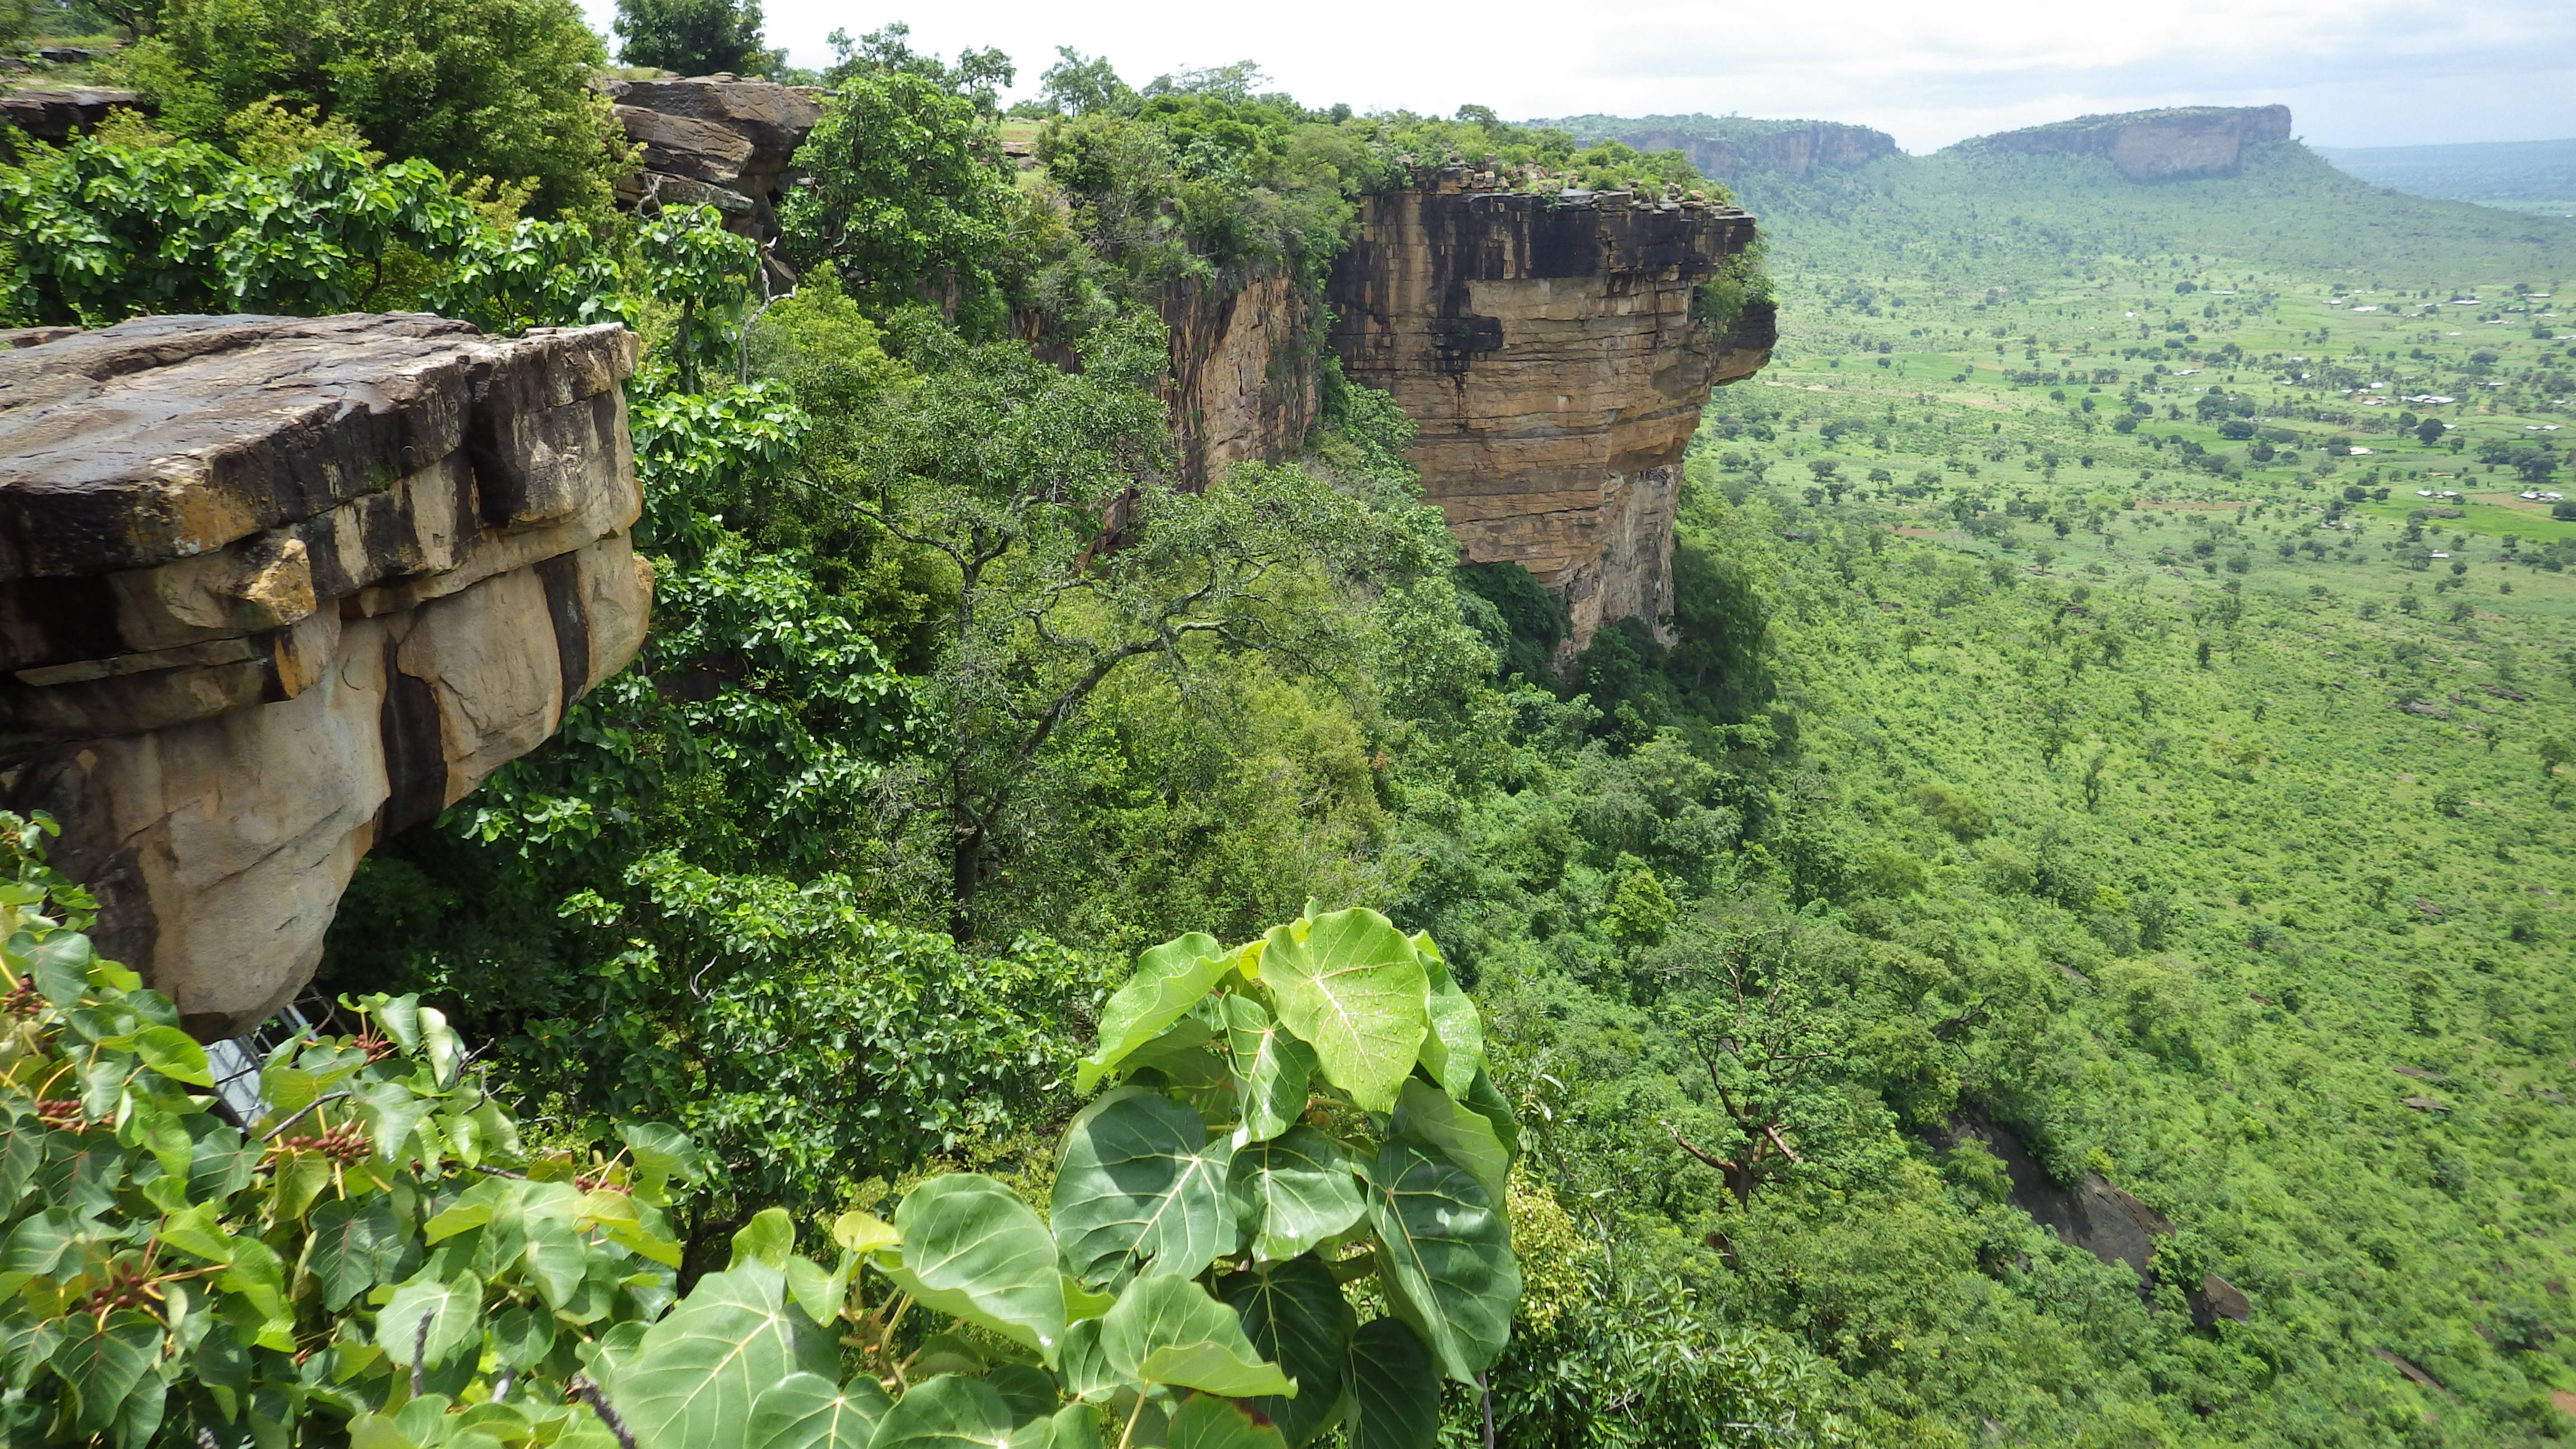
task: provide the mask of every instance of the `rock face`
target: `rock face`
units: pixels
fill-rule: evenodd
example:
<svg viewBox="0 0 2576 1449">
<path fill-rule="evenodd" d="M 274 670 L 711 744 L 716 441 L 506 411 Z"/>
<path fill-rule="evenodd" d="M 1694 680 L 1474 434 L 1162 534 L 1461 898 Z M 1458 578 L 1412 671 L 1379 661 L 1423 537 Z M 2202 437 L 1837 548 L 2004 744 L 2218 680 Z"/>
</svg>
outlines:
<svg viewBox="0 0 2576 1449">
<path fill-rule="evenodd" d="M 101 946 L 178 1002 L 189 1029 L 210 1037 L 260 1020 L 309 979 L 343 886 L 373 841 L 429 818 L 555 730 L 567 705 L 634 656 L 645 627 L 651 579 L 626 536 L 640 506 L 620 382 L 634 367 L 633 337 L 615 325 L 539 332 L 504 341 L 425 314 L 315 318 L 161 316 L 0 352 L 0 806 L 49 812 L 64 824 L 54 861 L 102 900 Z"/>
<path fill-rule="evenodd" d="M 1681 457 L 1712 387 L 1754 372 L 1767 358 L 1772 318 L 1751 308 L 1730 338 L 1690 316 L 1695 289 L 1754 240 L 1754 218 L 1733 207 L 1575 193 L 1559 198 L 1470 189 L 1468 173 L 1452 167 L 1362 203 L 1358 239 L 1336 260 L 1327 293 L 1336 314 L 1330 339 L 1352 380 L 1389 391 L 1420 427 L 1411 458 L 1471 562 L 1518 562 L 1566 601 L 1574 626 L 1567 650 L 1579 649 L 1602 623 L 1629 616 L 1656 622 L 1669 613 L 1671 533 Z"/>
<path fill-rule="evenodd" d="M 1647 117 L 1618 124 L 1604 133 L 1641 151 L 1682 150 L 1704 175 L 1720 181 L 1754 173 L 1803 178 L 1817 171 L 1855 167 L 1899 151 L 1893 136 L 1869 127 L 1822 121 L 1740 121 L 1690 117 Z"/>
<path fill-rule="evenodd" d="M 114 109 L 132 109 L 148 115 L 157 112 L 157 105 L 141 99 L 135 91 L 111 89 L 71 88 L 43 90 L 23 90 L 0 93 L 0 120 L 37 139 L 58 145 L 101 124 Z M 6 153 L 6 141 L 0 141 L 0 154 Z"/>
<path fill-rule="evenodd" d="M 684 79 L 602 82 L 626 137 L 638 146 L 641 171 L 618 182 L 618 200 L 630 208 L 650 194 L 671 205 L 711 204 L 721 209 L 731 230 L 764 242 L 778 236 L 777 206 L 786 188 L 794 184 L 793 156 L 823 115 L 819 90 L 719 75 Z"/>
<path fill-rule="evenodd" d="M 2147 1205 L 2092 1171 L 2071 1188 L 2058 1183 L 2032 1158 L 2017 1135 L 2007 1127 L 1975 1115 L 1953 1116 L 1944 1130 L 1932 1134 L 1936 1145 L 1948 1150 L 1966 1141 L 1977 1141 L 2004 1164 L 2010 1183 L 2009 1200 L 2068 1244 L 2090 1252 L 2105 1264 L 2123 1262 L 2137 1274 L 2143 1287 L 2152 1284 L 2155 1240 L 2174 1232 L 2172 1224 Z"/>
<path fill-rule="evenodd" d="M 2129 180 L 2154 181 L 2235 175 L 2240 168 L 2243 148 L 2247 142 L 2290 140 L 2292 117 L 2286 105 L 2257 107 L 2193 107 L 2079 118 L 2051 125 L 1983 137 L 1960 143 L 1961 147 L 1992 152 L 2086 154 L 2106 155 Z"/>
<path fill-rule="evenodd" d="M 1235 461 L 1281 456 L 1298 448 L 1315 419 L 1317 405 L 1312 309 L 1291 275 L 1276 272 L 1258 275 L 1236 288 L 1212 288 L 1196 278 L 1165 285 L 1155 300 L 1170 337 L 1170 367 L 1165 386 L 1178 442 L 1180 476 L 1194 487 Z"/>
</svg>

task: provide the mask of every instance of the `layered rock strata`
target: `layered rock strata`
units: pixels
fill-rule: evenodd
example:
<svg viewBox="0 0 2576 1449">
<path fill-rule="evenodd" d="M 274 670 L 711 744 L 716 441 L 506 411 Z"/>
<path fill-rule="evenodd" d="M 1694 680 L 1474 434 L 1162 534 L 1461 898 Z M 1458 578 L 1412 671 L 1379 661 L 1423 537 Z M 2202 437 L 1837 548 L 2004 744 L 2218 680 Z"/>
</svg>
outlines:
<svg viewBox="0 0 2576 1449">
<path fill-rule="evenodd" d="M 636 145 L 640 170 L 618 182 L 619 202 L 631 208 L 650 196 L 667 205 L 714 205 L 724 213 L 729 229 L 763 242 L 778 235 L 777 207 L 797 178 L 792 159 L 823 114 L 819 90 L 719 75 L 682 79 L 601 81 L 627 139 Z"/>
<path fill-rule="evenodd" d="M 2243 148 L 2249 143 L 2291 139 L 2293 117 L 2285 105 L 2256 107 L 2190 107 L 2104 116 L 2090 116 L 2040 127 L 1982 137 L 1961 143 L 1961 147 L 1990 152 L 2088 154 L 2105 155 L 2124 176 L 2132 180 L 2155 181 L 2234 175 L 2241 169 Z"/>
<path fill-rule="evenodd" d="M 1538 195 L 1472 189 L 1470 174 L 1451 168 L 1363 202 L 1357 239 L 1336 262 L 1327 291 L 1335 316 L 1330 340 L 1351 379 L 1388 391 L 1420 427 L 1411 458 L 1471 562 L 1518 562 L 1565 600 L 1574 625 L 1566 650 L 1578 650 L 1601 624 L 1630 616 L 1657 623 L 1671 611 L 1671 537 L 1681 458 L 1712 387 L 1748 375 L 1767 360 L 1772 320 L 1767 308 L 1749 308 L 1731 336 L 1692 317 L 1695 291 L 1755 240 L 1754 218 L 1731 206 L 1634 198 L 1625 193 Z"/>
<path fill-rule="evenodd" d="M 342 889 L 372 842 L 437 815 L 501 765 L 551 736 L 571 702 L 633 657 L 645 629 L 651 579 L 626 532 L 640 510 L 621 382 L 634 366 L 634 337 L 614 325 L 538 332 L 507 341 L 425 314 L 318 318 L 157 316 L 0 351 L 0 807 L 51 812 L 64 826 L 54 862 L 102 899 L 101 946 L 176 1000 L 190 1029 L 206 1037 L 246 1027 L 289 999 L 311 975 Z"/>
</svg>

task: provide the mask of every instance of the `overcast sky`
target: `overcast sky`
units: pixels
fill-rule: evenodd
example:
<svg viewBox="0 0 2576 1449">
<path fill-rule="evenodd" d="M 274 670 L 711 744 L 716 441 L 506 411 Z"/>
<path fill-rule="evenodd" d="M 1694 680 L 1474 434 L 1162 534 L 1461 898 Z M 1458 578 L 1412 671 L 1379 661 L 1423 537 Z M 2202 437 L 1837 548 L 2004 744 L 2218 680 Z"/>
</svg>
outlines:
<svg viewBox="0 0 2576 1449">
<path fill-rule="evenodd" d="M 1973 135 L 2086 114 L 2182 104 L 2290 104 L 2299 134 L 2315 144 L 2361 146 L 2576 137 L 2576 0 L 2484 0 L 2447 6 L 2392 0 L 2174 0 L 2119 6 L 2072 0 L 1791 0 L 1729 5 L 1642 0 L 1622 5 L 1492 0 L 1471 4 L 1386 0 L 1135 0 L 1106 5 L 1010 0 L 930 5 L 862 0 L 767 0 L 768 35 L 800 64 L 822 64 L 827 33 L 909 21 L 917 47 L 948 54 L 963 46 L 999 46 L 1017 62 L 1025 94 L 1062 44 L 1109 57 L 1133 83 L 1179 68 L 1257 59 L 1276 84 L 1308 104 L 1445 113 L 1464 103 L 1488 104 L 1507 117 L 1698 112 L 1839 120 L 1881 127 L 1918 153 Z M 595 24 L 605 32 L 615 0 L 585 0 Z"/>
</svg>

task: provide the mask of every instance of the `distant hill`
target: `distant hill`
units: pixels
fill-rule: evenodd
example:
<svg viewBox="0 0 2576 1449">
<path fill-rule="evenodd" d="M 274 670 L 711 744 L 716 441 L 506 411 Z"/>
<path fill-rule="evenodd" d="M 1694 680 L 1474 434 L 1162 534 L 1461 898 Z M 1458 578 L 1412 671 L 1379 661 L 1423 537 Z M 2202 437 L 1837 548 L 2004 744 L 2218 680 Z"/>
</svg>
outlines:
<svg viewBox="0 0 2576 1449">
<path fill-rule="evenodd" d="M 1823 169 L 1845 168 L 1900 154 L 1892 135 L 1868 127 L 1816 120 L 1765 120 L 1692 114 L 1628 119 L 1593 114 L 1536 123 L 1564 128 L 1586 143 L 1615 138 L 1642 151 L 1683 150 L 1703 174 L 1722 181 L 1755 173 L 1802 177 Z"/>
<path fill-rule="evenodd" d="M 2312 147 L 2340 169 L 2375 185 L 2422 196 L 2477 202 L 2576 202 L 2576 139 L 2540 141 L 2362 148 Z"/>
<path fill-rule="evenodd" d="M 2289 141 L 2292 115 L 2285 105 L 2260 107 L 2194 107 L 2086 117 L 1972 139 L 1953 149 L 1992 153 L 2105 155 L 2127 180 L 2160 181 L 2237 174 L 2247 143 Z"/>
<path fill-rule="evenodd" d="M 2348 173 L 2293 138 L 2287 107 L 2185 108 L 2093 117 L 1966 140 L 1929 156 L 1907 156 L 1883 132 L 1819 121 L 1768 121 L 1700 116 L 1580 117 L 1553 122 L 1587 139 L 1613 137 L 1648 150 L 1680 145 L 1760 217 L 1775 262 L 1830 261 L 1837 270 L 1929 276 L 1979 288 L 2083 266 L 2089 258 L 2199 255 L 2348 276 L 2357 284 L 2443 286 L 2527 279 L 2536 286 L 2576 279 L 2576 222 L 2388 190 Z"/>
</svg>

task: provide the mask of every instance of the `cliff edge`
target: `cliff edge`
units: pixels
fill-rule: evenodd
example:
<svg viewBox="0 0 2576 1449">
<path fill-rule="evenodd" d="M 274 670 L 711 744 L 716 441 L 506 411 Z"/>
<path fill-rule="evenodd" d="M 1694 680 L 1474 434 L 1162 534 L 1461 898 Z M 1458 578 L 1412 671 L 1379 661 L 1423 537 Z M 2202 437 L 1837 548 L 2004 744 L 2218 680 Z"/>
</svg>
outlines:
<svg viewBox="0 0 2576 1449">
<path fill-rule="evenodd" d="M 90 332 L 50 328 L 0 336 L 0 807 L 50 812 L 64 827 L 52 860 L 102 901 L 99 947 L 178 1002 L 185 1026 L 204 1039 L 245 1029 L 288 1001 L 312 974 L 343 887 L 374 841 L 434 817 L 502 765 L 552 736 L 571 702 L 633 658 L 645 631 L 651 577 L 627 539 L 640 507 L 621 382 L 633 368 L 635 338 L 617 325 L 539 331 L 505 341 L 427 314 L 319 318 L 156 316 Z"/>
<path fill-rule="evenodd" d="M 1448 168 L 1362 202 L 1358 238 L 1335 262 L 1326 294 L 1335 313 L 1330 340 L 1351 379 L 1389 392 L 1420 428 L 1410 457 L 1471 562 L 1518 562 L 1566 601 L 1574 628 L 1567 650 L 1579 649 L 1602 623 L 1631 616 L 1658 623 L 1670 612 L 1672 530 L 1682 455 L 1712 388 L 1755 372 L 1769 356 L 1772 319 L 1767 306 L 1748 308 L 1729 333 L 1693 317 L 1696 291 L 1755 240 L 1754 218 L 1731 205 L 1637 198 L 1625 193 L 1542 195 L 1476 189 L 1463 168 Z"/>
</svg>

